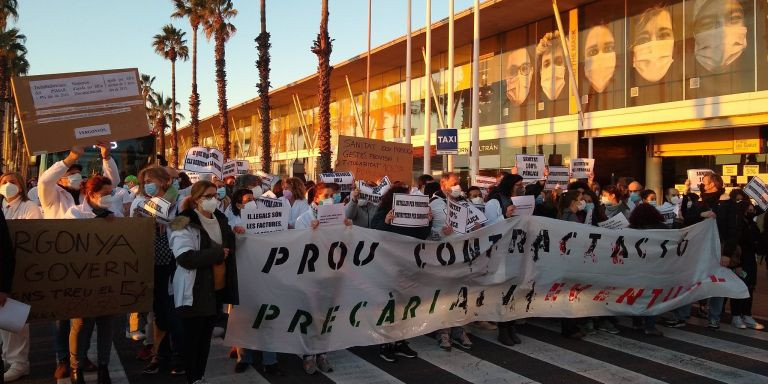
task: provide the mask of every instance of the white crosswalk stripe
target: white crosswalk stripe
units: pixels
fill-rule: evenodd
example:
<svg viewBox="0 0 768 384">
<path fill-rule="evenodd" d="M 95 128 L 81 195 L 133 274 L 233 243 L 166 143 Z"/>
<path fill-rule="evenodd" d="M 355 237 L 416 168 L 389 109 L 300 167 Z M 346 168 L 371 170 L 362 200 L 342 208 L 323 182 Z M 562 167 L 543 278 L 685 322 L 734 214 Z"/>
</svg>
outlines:
<svg viewBox="0 0 768 384">
<path fill-rule="evenodd" d="M 403 382 L 391 376 L 387 373 L 347 350 L 333 352 L 328 354 L 331 363 L 334 368 L 333 372 L 323 374 L 335 382 L 341 384 L 356 384 L 360 383 L 383 384 L 403 384 Z"/>
<path fill-rule="evenodd" d="M 730 324 L 724 323 L 720 323 L 720 328 L 716 331 L 722 332 L 744 336 L 750 337 L 756 339 L 764 341 L 768 341 L 768 332 L 755 330 L 751 329 L 739 329 L 733 328 Z M 707 327 L 708 321 L 704 319 L 692 317 L 687 322 L 698 326 Z"/>
</svg>

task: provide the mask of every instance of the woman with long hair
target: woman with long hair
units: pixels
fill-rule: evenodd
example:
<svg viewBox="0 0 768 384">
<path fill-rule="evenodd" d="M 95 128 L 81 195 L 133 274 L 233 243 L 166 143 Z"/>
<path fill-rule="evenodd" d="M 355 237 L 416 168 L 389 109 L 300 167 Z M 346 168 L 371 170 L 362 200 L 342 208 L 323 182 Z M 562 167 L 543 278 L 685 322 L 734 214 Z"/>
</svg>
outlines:
<svg viewBox="0 0 768 384">
<path fill-rule="evenodd" d="M 294 177 L 285 180 L 282 185 L 282 198 L 286 200 L 291 206 L 288 225 L 290 230 L 291 229 L 295 228 L 296 220 L 305 212 L 310 208 L 306 197 L 307 189 L 304 183 L 301 179 Z"/>
</svg>

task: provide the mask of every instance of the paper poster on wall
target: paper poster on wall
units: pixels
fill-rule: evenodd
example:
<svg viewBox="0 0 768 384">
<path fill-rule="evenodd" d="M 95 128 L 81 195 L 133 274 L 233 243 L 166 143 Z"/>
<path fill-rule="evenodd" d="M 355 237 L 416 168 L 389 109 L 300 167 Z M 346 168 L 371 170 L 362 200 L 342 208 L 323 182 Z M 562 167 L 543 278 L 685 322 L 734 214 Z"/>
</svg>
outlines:
<svg viewBox="0 0 768 384">
<path fill-rule="evenodd" d="M 594 171 L 595 159 L 586 159 L 578 158 L 570 160 L 571 176 L 575 179 L 588 179 Z"/>
<path fill-rule="evenodd" d="M 738 165 L 733 164 L 735 165 L 723 165 L 722 167 L 723 171 L 722 172 L 722 176 L 738 176 Z"/>
<path fill-rule="evenodd" d="M 544 178 L 545 160 L 543 155 L 524 155 L 520 154 L 516 156 L 516 165 L 518 169 L 518 174 L 523 177 L 524 180 L 543 180 Z"/>
<path fill-rule="evenodd" d="M 578 67 L 579 77 L 578 81 L 583 113 L 620 108 L 625 107 L 625 64 L 626 50 L 624 42 L 626 37 L 626 27 L 624 18 L 615 16 L 624 14 L 624 2 L 610 0 L 608 1 L 598 1 L 585 6 L 579 16 L 579 21 L 582 26 L 579 34 Z"/>
<path fill-rule="evenodd" d="M 748 176 L 746 177 L 753 176 L 757 176 L 759 173 L 759 165 L 743 165 L 743 176 Z"/>
<path fill-rule="evenodd" d="M 407 227 L 421 227 L 429 225 L 429 214 L 430 210 L 429 201 L 429 197 L 424 195 L 415 195 L 399 193 L 394 193 L 392 208 L 395 216 L 391 225 Z"/>
<path fill-rule="evenodd" d="M 703 177 L 707 174 L 713 172 L 709 169 L 687 169 L 688 180 L 690 181 L 690 191 L 696 193 L 700 192 L 699 186 L 702 182 Z"/>
</svg>

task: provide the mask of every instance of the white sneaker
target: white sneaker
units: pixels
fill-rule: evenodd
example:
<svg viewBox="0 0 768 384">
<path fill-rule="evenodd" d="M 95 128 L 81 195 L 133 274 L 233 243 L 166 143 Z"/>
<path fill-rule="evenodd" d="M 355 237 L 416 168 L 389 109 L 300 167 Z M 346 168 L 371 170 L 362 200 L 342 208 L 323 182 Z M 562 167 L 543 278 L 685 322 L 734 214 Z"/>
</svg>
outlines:
<svg viewBox="0 0 768 384">
<path fill-rule="evenodd" d="M 30 371 L 28 367 L 24 369 L 17 366 L 12 366 L 3 374 L 4 382 L 10 382 L 18 380 L 23 377 L 29 375 Z"/>
<path fill-rule="evenodd" d="M 732 316 L 731 326 L 738 329 L 746 329 L 747 327 L 741 316 Z"/>
<path fill-rule="evenodd" d="M 143 332 L 139 331 L 130 332 L 126 331 L 125 336 L 128 339 L 130 339 L 134 341 L 141 341 L 146 339 L 146 335 Z"/>
<path fill-rule="evenodd" d="M 757 330 L 762 330 L 765 328 L 763 324 L 756 322 L 752 316 L 742 316 L 743 323 L 749 328 Z"/>
</svg>

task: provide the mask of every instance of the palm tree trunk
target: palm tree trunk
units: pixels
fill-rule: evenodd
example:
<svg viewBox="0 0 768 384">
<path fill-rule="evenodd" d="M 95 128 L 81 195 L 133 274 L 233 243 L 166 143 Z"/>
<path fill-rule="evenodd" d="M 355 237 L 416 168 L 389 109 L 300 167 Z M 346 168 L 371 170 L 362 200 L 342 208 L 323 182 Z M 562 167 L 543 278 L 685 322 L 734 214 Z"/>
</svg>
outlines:
<svg viewBox="0 0 768 384">
<path fill-rule="evenodd" d="M 270 106 L 269 101 L 269 91 L 270 83 L 269 79 L 270 67 L 270 35 L 266 30 L 266 9 L 265 4 L 266 0 L 261 0 L 260 4 L 261 8 L 261 32 L 256 39 L 258 50 L 258 55 L 257 66 L 259 73 L 259 81 L 258 88 L 260 101 L 261 119 L 261 134 L 262 138 L 261 145 L 261 153 L 262 171 L 270 174 L 271 168 Z"/>
<path fill-rule="evenodd" d="M 219 112 L 220 118 L 220 134 L 223 139 L 223 144 L 222 151 L 224 155 L 224 161 L 228 160 L 231 156 L 231 146 L 229 134 L 228 113 L 227 108 L 226 85 L 225 56 L 225 40 L 222 32 L 218 30 L 215 34 L 215 62 Z"/>
<path fill-rule="evenodd" d="M 9 77 L 8 72 L 8 58 L 5 54 L 0 57 L 0 96 L 2 96 L 2 100 L 0 100 L 0 122 L 4 121 L 5 115 L 5 102 L 11 98 L 7 98 Z M 2 156 L 2 152 L 0 152 L 0 171 L 2 168 L 4 160 Z M 0 148 L 2 148 L 2 135 L 0 135 Z"/>
<path fill-rule="evenodd" d="M 172 66 L 172 108 L 171 129 L 172 133 L 171 154 L 171 163 L 174 168 L 178 169 L 178 139 L 176 123 L 176 97 L 175 66 L 175 60 L 171 60 Z"/>
<path fill-rule="evenodd" d="M 159 117 L 155 119 L 155 131 L 158 136 L 160 143 L 160 151 L 161 155 L 165 158 L 166 154 L 166 144 L 165 139 L 164 130 L 166 123 L 163 117 Z"/>
<path fill-rule="evenodd" d="M 192 90 L 189 101 L 190 120 L 192 139 L 192 146 L 199 146 L 199 114 L 200 98 L 197 89 L 197 75 L 196 77 L 197 69 L 197 38 L 198 26 L 193 26 L 192 55 Z"/>
<path fill-rule="evenodd" d="M 328 32 L 328 20 L 329 16 L 328 7 L 328 0 L 322 0 L 322 5 L 320 31 L 313 45 L 312 52 L 316 54 L 318 58 L 318 71 L 319 83 L 318 93 L 319 115 L 319 121 L 318 144 L 320 156 L 317 166 L 317 173 L 332 172 L 331 155 L 330 109 L 330 77 L 332 69 L 330 65 L 330 57 L 332 49 L 332 44 Z"/>
</svg>

